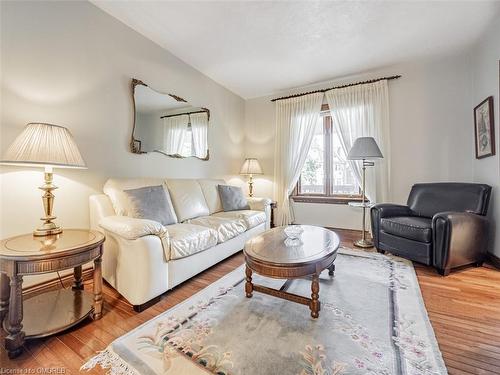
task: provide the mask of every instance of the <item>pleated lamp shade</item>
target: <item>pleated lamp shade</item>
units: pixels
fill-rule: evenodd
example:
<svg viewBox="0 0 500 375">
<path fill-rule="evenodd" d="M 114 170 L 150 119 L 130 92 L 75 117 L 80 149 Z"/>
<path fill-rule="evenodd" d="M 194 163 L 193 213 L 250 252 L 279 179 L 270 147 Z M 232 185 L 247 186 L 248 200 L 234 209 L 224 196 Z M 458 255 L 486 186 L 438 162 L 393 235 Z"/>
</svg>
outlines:
<svg viewBox="0 0 500 375">
<path fill-rule="evenodd" d="M 248 175 L 259 174 L 263 174 L 262 168 L 261 168 L 260 164 L 257 159 L 253 158 L 247 158 L 242 166 L 240 171 L 240 175 Z"/>
<path fill-rule="evenodd" d="M 9 147 L 0 163 L 12 165 L 37 166 L 45 166 L 63 168 L 86 168 L 86 165 L 70 132 L 67 128 L 61 126 L 43 123 L 29 123 L 22 132 Z"/>
</svg>

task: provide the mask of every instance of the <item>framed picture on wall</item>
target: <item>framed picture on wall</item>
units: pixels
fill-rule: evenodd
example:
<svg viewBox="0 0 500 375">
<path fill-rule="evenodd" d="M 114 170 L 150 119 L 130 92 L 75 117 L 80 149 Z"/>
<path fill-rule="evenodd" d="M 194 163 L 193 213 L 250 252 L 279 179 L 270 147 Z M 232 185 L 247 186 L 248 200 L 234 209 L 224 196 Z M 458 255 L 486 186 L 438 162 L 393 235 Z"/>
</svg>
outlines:
<svg viewBox="0 0 500 375">
<path fill-rule="evenodd" d="M 478 159 L 495 155 L 494 119 L 493 108 L 493 97 L 490 96 L 474 108 L 475 143 L 476 157 Z"/>
</svg>

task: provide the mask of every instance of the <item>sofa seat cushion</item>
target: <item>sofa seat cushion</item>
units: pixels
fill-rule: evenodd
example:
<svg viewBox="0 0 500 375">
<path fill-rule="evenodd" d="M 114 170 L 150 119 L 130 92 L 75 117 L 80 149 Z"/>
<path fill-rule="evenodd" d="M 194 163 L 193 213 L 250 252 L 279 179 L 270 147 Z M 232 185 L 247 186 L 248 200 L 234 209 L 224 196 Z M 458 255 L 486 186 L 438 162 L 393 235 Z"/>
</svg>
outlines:
<svg viewBox="0 0 500 375">
<path fill-rule="evenodd" d="M 167 260 L 179 259 L 208 249 L 216 245 L 218 240 L 217 233 L 214 229 L 204 226 L 195 225 L 193 224 L 182 223 L 167 226 L 166 228 L 168 232 L 170 245 L 170 255 Z"/>
<path fill-rule="evenodd" d="M 238 218 L 236 219 L 231 219 L 219 217 L 213 216 L 215 215 L 210 215 L 190 220 L 189 223 L 206 227 L 213 229 L 217 232 L 218 242 L 221 243 L 233 238 L 246 231 L 247 227 L 243 219 Z"/>
<path fill-rule="evenodd" d="M 238 211 L 220 212 L 211 216 L 224 218 L 229 219 L 242 219 L 245 223 L 247 230 L 255 227 L 261 224 L 266 222 L 266 216 L 265 212 L 261 211 L 249 210 L 240 210 Z"/>
<path fill-rule="evenodd" d="M 393 235 L 417 241 L 422 242 L 432 242 L 432 219 L 421 217 L 411 216 L 409 217 L 394 217 L 384 218 L 380 220 L 381 229 L 385 232 Z"/>
</svg>

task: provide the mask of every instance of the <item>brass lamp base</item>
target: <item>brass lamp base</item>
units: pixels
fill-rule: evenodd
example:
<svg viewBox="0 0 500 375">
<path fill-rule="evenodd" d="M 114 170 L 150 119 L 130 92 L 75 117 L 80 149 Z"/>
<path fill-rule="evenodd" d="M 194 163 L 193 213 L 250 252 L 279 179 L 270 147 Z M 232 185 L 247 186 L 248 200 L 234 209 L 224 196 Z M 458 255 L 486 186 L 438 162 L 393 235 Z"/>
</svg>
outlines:
<svg viewBox="0 0 500 375">
<path fill-rule="evenodd" d="M 353 242 L 354 246 L 362 248 L 369 248 L 373 247 L 373 243 L 371 240 L 365 239 L 360 239 L 358 240 Z"/>
<path fill-rule="evenodd" d="M 45 217 L 42 217 L 43 224 L 33 232 L 33 236 L 47 236 L 56 235 L 62 233 L 63 229 L 52 221 L 56 219 L 52 214 L 54 200 L 54 196 L 52 193 L 52 191 L 58 188 L 52 184 L 53 180 L 53 175 L 50 168 L 46 168 L 45 175 L 44 173 L 45 180 L 45 184 L 38 188 L 45 192 L 43 193 L 42 199 L 45 213 Z"/>
<path fill-rule="evenodd" d="M 250 173 L 249 178 L 249 182 L 248 180 L 249 188 L 249 197 L 253 197 L 253 177 Z"/>
<path fill-rule="evenodd" d="M 56 235 L 62 233 L 62 228 L 54 223 L 50 222 L 51 223 L 44 224 L 40 227 L 34 230 L 33 233 L 34 236 L 47 236 Z M 41 219 L 45 221 L 45 218 Z"/>
</svg>

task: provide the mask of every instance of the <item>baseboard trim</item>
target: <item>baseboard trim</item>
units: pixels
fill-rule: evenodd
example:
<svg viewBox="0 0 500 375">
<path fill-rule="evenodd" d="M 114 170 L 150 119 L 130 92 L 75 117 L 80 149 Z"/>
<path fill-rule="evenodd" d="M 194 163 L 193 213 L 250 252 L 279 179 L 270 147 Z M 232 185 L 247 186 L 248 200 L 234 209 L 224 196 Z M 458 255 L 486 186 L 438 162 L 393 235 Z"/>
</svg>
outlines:
<svg viewBox="0 0 500 375">
<path fill-rule="evenodd" d="M 494 266 L 495 268 L 500 269 L 500 257 L 497 256 L 491 253 L 487 253 L 487 262 Z"/>
<path fill-rule="evenodd" d="M 54 279 L 35 284 L 23 289 L 23 298 L 29 298 L 33 296 L 44 292 L 50 290 L 57 289 L 61 287 L 60 283 L 59 278 L 54 278 Z M 84 281 L 91 279 L 93 274 L 93 268 L 91 267 L 86 269 L 82 270 L 82 277 Z M 60 277 L 63 283 L 70 285 L 73 279 L 73 273 L 71 273 Z"/>
</svg>

